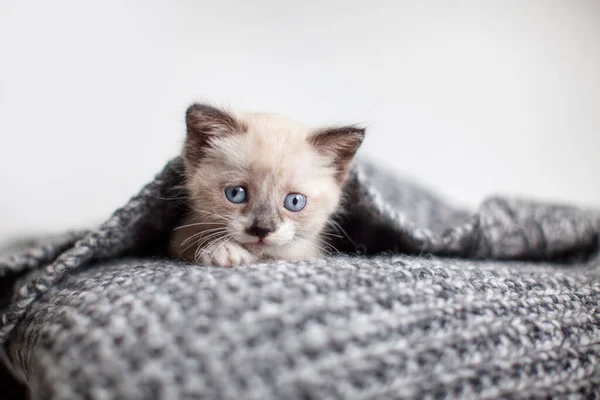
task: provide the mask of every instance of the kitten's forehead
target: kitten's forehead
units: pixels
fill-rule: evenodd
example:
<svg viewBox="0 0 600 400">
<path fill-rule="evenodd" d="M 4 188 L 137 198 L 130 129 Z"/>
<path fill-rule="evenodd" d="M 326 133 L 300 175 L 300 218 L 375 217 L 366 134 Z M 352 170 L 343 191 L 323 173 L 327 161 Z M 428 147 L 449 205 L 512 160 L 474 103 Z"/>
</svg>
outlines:
<svg viewBox="0 0 600 400">
<path fill-rule="evenodd" d="M 227 164 L 234 168 L 249 171 L 256 178 L 265 178 L 274 174 L 282 178 L 287 177 L 291 179 L 303 173 L 311 173 L 313 168 L 321 168 L 327 163 L 306 139 L 313 132 L 309 127 L 282 116 L 270 114 L 246 114 L 238 113 L 235 117 L 244 123 L 247 128 L 245 134 L 226 137 L 214 141 L 213 146 L 222 160 L 227 160 Z"/>
<path fill-rule="evenodd" d="M 277 140 L 286 139 L 289 141 L 305 141 L 307 137 L 312 131 L 309 127 L 292 119 L 278 114 L 256 113 L 237 113 L 236 118 L 244 123 L 247 127 L 247 131 L 250 135 L 267 139 Z"/>
</svg>

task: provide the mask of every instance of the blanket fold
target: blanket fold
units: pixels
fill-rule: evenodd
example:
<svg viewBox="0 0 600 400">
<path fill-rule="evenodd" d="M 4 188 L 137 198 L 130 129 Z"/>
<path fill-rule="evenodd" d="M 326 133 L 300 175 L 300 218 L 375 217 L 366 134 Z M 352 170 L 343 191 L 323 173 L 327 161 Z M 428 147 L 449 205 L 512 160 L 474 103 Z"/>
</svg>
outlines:
<svg viewBox="0 0 600 400">
<path fill-rule="evenodd" d="M 600 318 L 596 308 L 600 298 L 600 212 L 574 207 L 498 197 L 489 198 L 474 212 L 453 207 L 419 186 L 403 180 L 366 160 L 356 164 L 346 188 L 345 211 L 335 218 L 340 234 L 331 243 L 336 252 L 316 261 L 261 263 L 232 270 L 188 264 L 167 258 L 168 237 L 186 210 L 181 158 L 174 159 L 134 197 L 97 229 L 24 242 L 0 251 L 0 340 L 3 344 L 5 363 L 29 389 L 33 398 L 273 398 L 338 398 L 513 397 L 568 395 L 585 398 L 600 391 Z"/>
</svg>

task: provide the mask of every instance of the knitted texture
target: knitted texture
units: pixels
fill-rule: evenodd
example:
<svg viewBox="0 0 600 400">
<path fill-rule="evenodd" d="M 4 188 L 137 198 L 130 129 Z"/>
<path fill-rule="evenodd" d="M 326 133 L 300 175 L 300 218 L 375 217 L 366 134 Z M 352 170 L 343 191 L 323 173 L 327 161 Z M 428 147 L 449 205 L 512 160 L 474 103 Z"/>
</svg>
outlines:
<svg viewBox="0 0 600 400">
<path fill-rule="evenodd" d="M 181 160 L 176 159 L 151 183 L 98 229 L 34 243 L 0 261 L 0 283 L 7 288 L 3 296 L 0 338 L 4 344 L 6 365 L 29 387 L 33 399 L 208 398 L 254 399 L 359 398 L 536 398 L 560 397 L 589 398 L 600 395 L 600 314 L 597 309 L 600 298 L 600 213 L 591 210 L 499 198 L 488 199 L 474 214 L 455 209 L 414 184 L 402 181 L 367 163 L 358 164 L 347 187 L 348 211 L 337 220 L 348 237 L 333 244 L 340 250 L 360 255 L 338 255 L 300 262 L 272 262 L 231 269 L 194 265 L 164 258 L 168 235 L 186 206 L 178 190 L 181 186 Z"/>
</svg>

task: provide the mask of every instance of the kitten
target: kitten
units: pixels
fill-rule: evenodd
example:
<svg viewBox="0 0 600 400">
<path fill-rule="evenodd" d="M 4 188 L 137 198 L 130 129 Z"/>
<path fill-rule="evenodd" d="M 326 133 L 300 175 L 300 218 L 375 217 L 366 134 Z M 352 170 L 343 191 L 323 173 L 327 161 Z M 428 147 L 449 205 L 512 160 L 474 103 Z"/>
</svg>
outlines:
<svg viewBox="0 0 600 400">
<path fill-rule="evenodd" d="M 314 130 L 278 115 L 230 112 L 205 105 L 195 104 L 188 108 L 186 115 L 187 133 L 183 154 L 186 188 L 191 211 L 172 235 L 170 249 L 172 256 L 191 261 L 227 267 L 249 264 L 261 259 L 297 260 L 320 256 L 324 246 L 322 237 L 325 226 L 340 203 L 343 186 L 349 175 L 353 158 L 364 138 L 365 130 L 354 126 L 318 129 Z"/>
</svg>

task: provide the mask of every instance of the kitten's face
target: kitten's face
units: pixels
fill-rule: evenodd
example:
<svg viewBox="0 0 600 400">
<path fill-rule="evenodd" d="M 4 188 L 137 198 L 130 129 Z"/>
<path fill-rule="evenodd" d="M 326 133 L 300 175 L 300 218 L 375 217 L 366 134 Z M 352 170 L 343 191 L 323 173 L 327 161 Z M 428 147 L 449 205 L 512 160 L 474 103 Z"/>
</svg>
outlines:
<svg viewBox="0 0 600 400">
<path fill-rule="evenodd" d="M 351 160 L 363 137 L 365 131 L 355 128 L 341 128 L 330 130 L 315 131 L 279 116 L 259 114 L 231 114 L 206 106 L 191 106 L 187 116 L 188 136 L 184 153 L 187 189 L 190 196 L 192 210 L 205 233 L 216 239 L 226 237 L 256 254 L 276 256 L 287 249 L 313 243 L 338 205 L 342 186 L 348 174 Z"/>
</svg>

